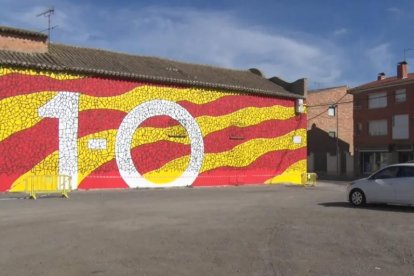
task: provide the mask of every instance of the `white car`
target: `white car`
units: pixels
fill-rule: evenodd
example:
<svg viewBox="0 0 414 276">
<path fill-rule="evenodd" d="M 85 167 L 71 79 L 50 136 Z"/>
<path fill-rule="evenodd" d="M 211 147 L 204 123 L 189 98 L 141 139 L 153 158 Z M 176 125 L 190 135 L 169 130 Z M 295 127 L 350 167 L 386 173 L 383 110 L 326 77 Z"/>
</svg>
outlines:
<svg viewBox="0 0 414 276">
<path fill-rule="evenodd" d="M 347 186 L 347 200 L 355 206 L 360 206 L 369 203 L 382 203 L 404 205 L 414 205 L 414 163 L 402 163 L 391 165 L 379 170 L 368 177 L 354 181 Z"/>
</svg>

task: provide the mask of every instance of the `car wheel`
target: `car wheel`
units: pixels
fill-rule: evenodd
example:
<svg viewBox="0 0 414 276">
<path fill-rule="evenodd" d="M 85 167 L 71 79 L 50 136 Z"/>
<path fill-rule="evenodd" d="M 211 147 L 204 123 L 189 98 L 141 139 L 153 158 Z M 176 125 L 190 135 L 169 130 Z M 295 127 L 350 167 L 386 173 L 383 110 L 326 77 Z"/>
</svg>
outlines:
<svg viewBox="0 0 414 276">
<path fill-rule="evenodd" d="M 356 190 L 352 190 L 349 197 L 350 202 L 355 206 L 361 206 L 365 204 L 366 202 L 364 193 L 359 189 L 354 189 Z"/>
</svg>

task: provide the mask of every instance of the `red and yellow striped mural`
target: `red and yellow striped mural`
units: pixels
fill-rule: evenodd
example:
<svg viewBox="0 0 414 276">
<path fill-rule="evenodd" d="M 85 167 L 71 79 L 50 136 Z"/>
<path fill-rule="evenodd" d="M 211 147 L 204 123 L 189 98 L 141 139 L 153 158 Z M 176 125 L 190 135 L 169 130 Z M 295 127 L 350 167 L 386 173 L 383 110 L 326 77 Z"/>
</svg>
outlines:
<svg viewBox="0 0 414 276">
<path fill-rule="evenodd" d="M 144 187 L 231 185 L 290 182 L 301 184 L 301 174 L 306 172 L 306 116 L 294 114 L 295 99 L 273 98 L 195 88 L 184 88 L 72 75 L 5 68 L 0 71 L 0 191 L 17 191 L 22 188 L 24 180 L 35 175 L 47 175 L 70 174 L 74 180 L 71 187 L 82 189 Z"/>
</svg>

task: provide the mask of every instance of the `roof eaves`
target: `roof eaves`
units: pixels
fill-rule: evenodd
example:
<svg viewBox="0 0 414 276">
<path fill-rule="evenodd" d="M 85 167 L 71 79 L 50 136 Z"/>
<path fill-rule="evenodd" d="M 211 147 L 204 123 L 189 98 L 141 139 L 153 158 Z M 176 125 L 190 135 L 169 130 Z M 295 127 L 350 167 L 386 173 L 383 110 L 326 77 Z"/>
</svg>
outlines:
<svg viewBox="0 0 414 276">
<path fill-rule="evenodd" d="M 278 91 L 278 86 L 275 85 L 275 89 L 270 90 L 236 85 L 232 84 L 216 83 L 195 80 L 191 80 L 167 77 L 142 74 L 137 74 L 129 72 L 124 72 L 101 69 L 87 68 L 79 66 L 66 66 L 59 61 L 59 59 L 56 60 L 53 55 L 47 54 L 45 55 L 38 55 L 35 61 L 28 61 L 19 59 L 12 57 L 7 57 L 0 61 L 0 64 L 18 67 L 39 69 L 73 73 L 78 74 L 87 74 L 106 77 L 153 82 L 176 85 L 192 86 L 210 89 L 219 89 L 231 92 L 239 92 L 253 94 L 257 94 L 274 97 L 277 96 L 287 98 L 303 98 L 303 96 L 292 93 L 286 90 Z"/>
<path fill-rule="evenodd" d="M 414 83 L 414 78 L 408 78 L 406 79 L 400 79 L 394 80 L 385 84 L 381 85 L 368 86 L 364 85 L 359 86 L 354 88 L 348 89 L 348 92 L 352 94 L 355 94 L 363 92 L 375 90 L 392 87 L 402 85 L 411 84 L 409 83 Z"/>
<path fill-rule="evenodd" d="M 9 34 L 20 35 L 24 35 L 38 38 L 47 39 L 48 36 L 45 34 L 38 32 L 21 29 L 8 27 L 4 26 L 0 26 L 0 32 Z"/>
</svg>

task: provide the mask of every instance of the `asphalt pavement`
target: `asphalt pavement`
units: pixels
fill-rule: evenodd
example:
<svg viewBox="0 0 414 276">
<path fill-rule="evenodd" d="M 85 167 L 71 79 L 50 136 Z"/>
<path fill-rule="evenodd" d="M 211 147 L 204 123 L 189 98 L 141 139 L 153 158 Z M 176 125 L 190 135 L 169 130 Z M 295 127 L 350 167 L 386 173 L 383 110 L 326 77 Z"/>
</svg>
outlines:
<svg viewBox="0 0 414 276">
<path fill-rule="evenodd" d="M 320 182 L 314 187 L 301 187 L 285 185 L 270 185 L 230 187 L 140 190 L 83 191 L 70 193 L 70 200 L 54 197 L 41 197 L 37 200 L 11 199 L 6 194 L 0 195 L 0 275 L 414 275 L 414 207 L 377 205 L 363 208 L 354 208 L 345 201 L 345 182 Z"/>
</svg>

